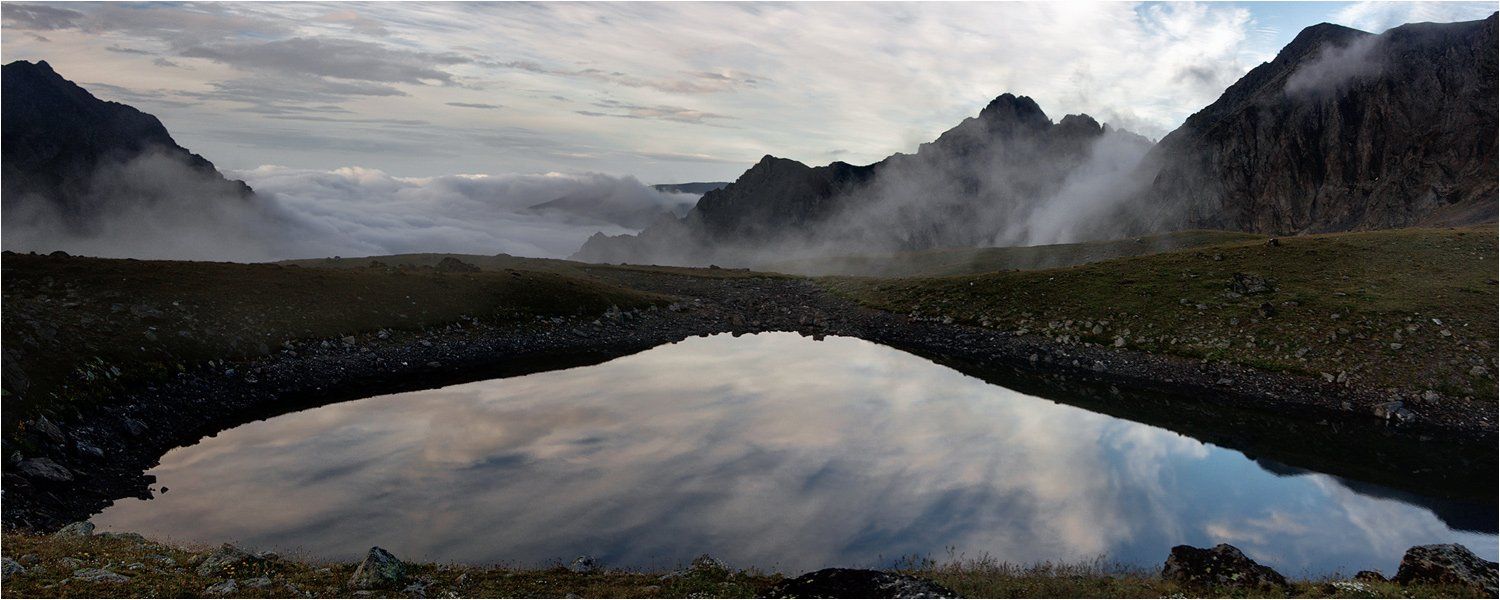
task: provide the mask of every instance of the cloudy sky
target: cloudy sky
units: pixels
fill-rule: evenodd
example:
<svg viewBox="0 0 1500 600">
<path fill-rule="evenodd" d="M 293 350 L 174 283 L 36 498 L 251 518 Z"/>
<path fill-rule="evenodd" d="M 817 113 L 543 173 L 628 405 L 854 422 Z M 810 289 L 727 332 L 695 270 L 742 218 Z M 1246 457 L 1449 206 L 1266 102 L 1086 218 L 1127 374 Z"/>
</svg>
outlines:
<svg viewBox="0 0 1500 600">
<path fill-rule="evenodd" d="M 353 166 L 401 177 L 562 172 L 632 175 L 647 183 L 731 179 L 765 153 L 817 164 L 838 160 L 864 164 L 932 139 L 1004 91 L 1033 96 L 1053 118 L 1080 111 L 1157 139 L 1250 68 L 1272 56 L 1303 27 L 1326 20 L 1377 32 L 1405 21 L 1481 19 L 1495 9 L 1493 3 L 962 4 L 576 3 L 333 3 L 6 3 L 3 7 L 3 60 L 44 60 L 100 97 L 125 102 L 160 116 L 179 142 L 229 170 L 248 171 L 268 165 L 326 171 Z"/>
</svg>

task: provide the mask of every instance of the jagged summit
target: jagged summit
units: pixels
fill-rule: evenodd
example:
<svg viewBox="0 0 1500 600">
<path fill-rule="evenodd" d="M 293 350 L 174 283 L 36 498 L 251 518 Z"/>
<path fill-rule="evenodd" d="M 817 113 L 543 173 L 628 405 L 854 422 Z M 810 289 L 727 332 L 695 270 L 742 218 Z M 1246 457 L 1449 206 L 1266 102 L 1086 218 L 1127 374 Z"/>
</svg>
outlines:
<svg viewBox="0 0 1500 600">
<path fill-rule="evenodd" d="M 1153 184 L 1145 195 L 1161 217 L 1150 228 L 1198 227 L 1235 229 L 1278 234 L 1489 222 L 1496 219 L 1497 153 L 1496 14 L 1485 20 L 1455 23 L 1402 25 L 1377 35 L 1326 23 L 1305 29 L 1271 61 L 1255 68 L 1159 143 L 1145 163 Z"/>
<path fill-rule="evenodd" d="M 1010 123 L 1019 125 L 1040 127 L 1050 124 L 1050 120 L 1045 113 L 1032 98 L 1025 96 L 1019 96 L 1009 93 L 1005 93 L 992 100 L 979 114 L 979 119 L 994 123 Z"/>
<path fill-rule="evenodd" d="M 224 179 L 210 162 L 177 144 L 158 118 L 127 105 L 98 99 L 85 89 L 59 75 L 48 62 L 15 61 L 0 67 L 0 160 L 3 164 L 3 194 L 5 210 L 46 207 L 56 210 L 64 221 L 75 228 L 89 225 L 123 194 L 99 190 L 96 178 L 101 168 L 123 164 L 151 152 L 179 163 L 202 182 L 225 190 L 221 195 L 249 199 L 254 192 L 241 181 Z"/>
</svg>

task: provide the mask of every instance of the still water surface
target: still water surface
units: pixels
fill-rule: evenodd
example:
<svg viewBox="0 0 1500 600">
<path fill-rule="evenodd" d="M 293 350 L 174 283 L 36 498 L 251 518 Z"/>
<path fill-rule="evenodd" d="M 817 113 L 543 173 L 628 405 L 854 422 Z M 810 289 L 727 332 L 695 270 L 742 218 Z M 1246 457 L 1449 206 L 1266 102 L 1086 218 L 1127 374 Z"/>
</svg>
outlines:
<svg viewBox="0 0 1500 600">
<path fill-rule="evenodd" d="M 256 549 L 351 561 L 376 544 L 406 559 L 537 566 L 587 553 L 618 567 L 674 567 L 706 551 L 735 566 L 797 571 L 828 566 L 886 566 L 901 556 L 987 555 L 1011 562 L 1108 560 L 1144 566 L 1159 565 L 1172 545 L 1231 543 L 1291 576 L 1373 568 L 1392 574 L 1404 548 L 1420 543 L 1461 542 L 1489 560 L 1497 557 L 1495 533 L 1455 531 L 1424 507 L 1354 491 L 1336 478 L 1318 474 L 1277 475 L 1240 454 L 1165 430 L 1017 393 L 891 348 L 845 337 L 815 341 L 790 333 L 695 338 L 599 365 L 357 400 L 250 423 L 169 453 L 152 473 L 170 490 L 152 500 L 123 500 L 94 519 L 103 528 L 188 543 L 235 541 Z"/>
</svg>

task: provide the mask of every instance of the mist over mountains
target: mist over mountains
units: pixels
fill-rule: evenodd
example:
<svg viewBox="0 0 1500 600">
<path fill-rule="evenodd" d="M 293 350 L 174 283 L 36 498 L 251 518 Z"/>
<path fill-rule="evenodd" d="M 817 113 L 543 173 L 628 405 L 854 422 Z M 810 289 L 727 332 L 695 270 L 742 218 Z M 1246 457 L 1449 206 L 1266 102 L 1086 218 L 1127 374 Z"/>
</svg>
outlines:
<svg viewBox="0 0 1500 600">
<path fill-rule="evenodd" d="M 593 235 L 573 258 L 603 262 L 752 264 L 772 259 L 835 254 L 875 254 L 943 247 L 1063 243 L 1190 228 L 1216 228 L 1282 234 L 1482 222 L 1496 219 L 1496 15 L 1479 22 L 1405 25 L 1377 35 L 1329 24 L 1307 28 L 1270 62 L 1257 67 L 1158 144 L 1104 127 L 1085 115 L 1070 115 L 1053 124 L 1033 101 L 1007 94 L 913 155 L 896 155 L 867 167 L 836 163 L 816 168 L 768 156 L 725 189 L 708 193 L 683 219 L 660 222 L 634 236 Z"/>
<path fill-rule="evenodd" d="M 158 119 L 123 104 L 101 101 L 41 63 L 15 62 L 4 66 L 4 248 L 15 250 L 60 250 L 104 256 L 236 260 L 423 252 L 501 253 L 607 262 L 746 265 L 805 256 L 875 254 L 934 248 L 1068 243 L 1190 228 L 1217 228 L 1283 234 L 1493 221 L 1496 217 L 1496 16 L 1477 22 L 1405 25 L 1377 35 L 1329 24 L 1306 28 L 1271 61 L 1258 66 L 1158 143 L 1079 114 L 1053 119 L 1029 97 L 1005 93 L 928 144 L 865 166 L 838 162 L 819 167 L 767 155 L 732 182 L 645 185 L 633 178 L 596 174 L 466 175 L 414 178 L 354 167 L 326 171 L 269 166 L 222 175 L 212 163 L 177 144 Z"/>
<path fill-rule="evenodd" d="M 43 63 L 17 61 L 3 66 L 4 136 L 4 249 L 11 250 L 63 251 L 97 256 L 252 261 L 307 257 L 436 251 L 564 257 L 597 230 L 619 235 L 641 229 L 652 217 L 684 211 L 698 198 L 694 193 L 657 190 L 632 178 L 598 174 L 460 175 L 426 178 L 399 178 L 373 169 L 346 168 L 329 171 L 271 167 L 236 172 L 227 179 L 210 162 L 178 145 L 158 119 L 123 104 L 99 100 Z M 575 199 L 557 210 L 535 211 L 532 207 L 565 198 Z"/>
</svg>

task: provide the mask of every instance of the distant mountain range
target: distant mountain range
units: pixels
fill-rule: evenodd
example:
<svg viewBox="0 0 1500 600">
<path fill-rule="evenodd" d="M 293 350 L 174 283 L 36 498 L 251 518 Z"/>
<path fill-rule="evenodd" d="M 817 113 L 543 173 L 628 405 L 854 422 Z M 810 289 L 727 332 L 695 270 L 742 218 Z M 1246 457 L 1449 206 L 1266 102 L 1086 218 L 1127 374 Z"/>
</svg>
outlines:
<svg viewBox="0 0 1500 600">
<path fill-rule="evenodd" d="M 1101 124 L 1087 115 L 1067 115 L 1054 123 L 1030 97 L 1005 94 L 912 154 L 897 154 L 867 166 L 836 162 L 819 168 L 767 155 L 733 182 L 661 184 L 630 198 L 564 196 L 530 208 L 581 223 L 601 222 L 643 228 L 638 235 L 593 235 L 573 257 L 586 261 L 676 264 L 745 264 L 816 255 L 844 255 L 951 247 L 1002 246 L 1094 240 L 1148 232 L 1214 228 L 1277 234 L 1492 222 L 1497 217 L 1497 15 L 1465 23 L 1407 25 L 1376 35 L 1326 23 L 1305 29 L 1270 62 L 1258 66 L 1158 143 Z M 178 145 L 157 118 L 121 103 L 101 101 L 55 72 L 46 62 L 15 61 L 2 67 L 3 223 L 7 239 L 51 239 L 161 218 L 189 228 L 197 211 L 226 224 L 252 214 L 267 231 L 280 227 L 274 210 L 242 182 L 226 178 L 207 160 Z"/>
<path fill-rule="evenodd" d="M 241 181 L 224 178 L 208 160 L 178 145 L 157 118 L 124 104 L 100 100 L 54 71 L 47 62 L 14 61 L 0 69 L 0 168 L 3 172 L 3 200 L 7 230 L 42 212 L 74 230 L 103 226 L 99 221 L 126 195 L 133 200 L 150 201 L 151 190 L 120 190 L 121 178 L 110 176 L 144 155 L 174 165 L 174 174 L 195 179 L 190 182 L 174 182 L 193 189 L 212 188 L 212 196 L 253 202 L 254 191 Z"/>
<path fill-rule="evenodd" d="M 1109 131 L 1085 115 L 1069 115 L 1054 125 L 1030 99 L 1006 94 L 914 155 L 896 155 L 866 167 L 837 162 L 820 168 L 768 155 L 726 188 L 707 193 L 684 218 L 659 222 L 636 235 L 592 236 L 573 258 L 586 261 L 658 263 L 748 262 L 806 254 L 1080 241 L 1151 231 L 1214 228 L 1281 234 L 1495 221 L 1497 209 L 1496 15 L 1484 20 L 1449 24 L 1410 24 L 1376 35 L 1326 23 L 1305 29 L 1272 61 L 1258 66 L 1154 146 L 1135 136 Z"/>
<path fill-rule="evenodd" d="M 664 218 L 673 219 L 681 217 L 691 210 L 702 194 L 728 186 L 729 182 L 693 182 L 673 184 L 657 184 L 649 187 L 661 197 L 651 198 L 652 193 L 637 194 L 623 193 L 617 189 L 601 193 L 595 190 L 574 193 L 530 206 L 528 212 L 551 215 L 572 221 L 605 223 L 640 229 Z"/>
<path fill-rule="evenodd" d="M 662 193 L 694 194 L 700 195 L 726 187 L 731 182 L 691 182 L 687 183 L 667 184 L 657 184 L 651 187 Z"/>
</svg>

